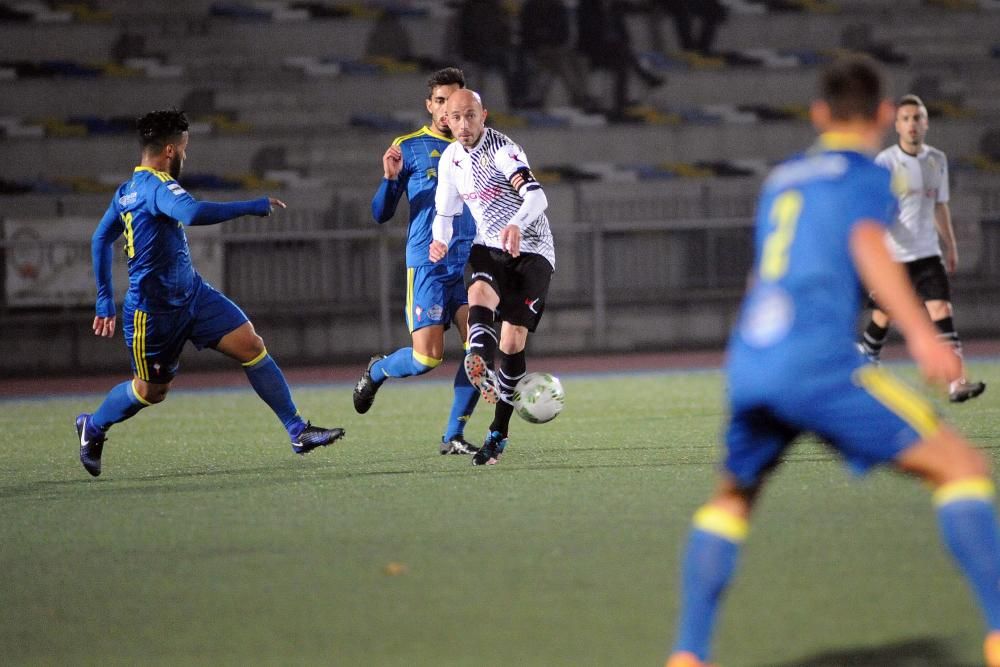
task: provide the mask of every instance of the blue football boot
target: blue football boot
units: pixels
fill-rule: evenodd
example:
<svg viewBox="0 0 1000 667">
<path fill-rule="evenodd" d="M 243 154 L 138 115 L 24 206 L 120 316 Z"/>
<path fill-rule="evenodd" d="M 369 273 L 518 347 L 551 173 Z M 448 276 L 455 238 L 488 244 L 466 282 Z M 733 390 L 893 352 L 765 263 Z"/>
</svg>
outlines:
<svg viewBox="0 0 1000 667">
<path fill-rule="evenodd" d="M 88 438 L 87 427 L 92 415 L 85 413 L 78 415 L 75 421 L 76 429 L 80 443 L 80 461 L 89 474 L 95 477 L 101 475 L 101 457 L 106 440 L 106 436 L 102 431 L 98 436 Z"/>
<path fill-rule="evenodd" d="M 497 464 L 498 460 L 508 443 L 507 438 L 497 431 L 491 431 L 488 434 L 482 447 L 472 456 L 472 465 L 476 466 Z"/>
<path fill-rule="evenodd" d="M 331 444 L 345 435 L 344 429 L 340 428 L 336 428 L 328 429 L 311 425 L 311 423 L 307 422 L 298 434 L 292 438 L 291 445 L 294 453 L 302 455 L 306 454 L 317 448 Z"/>
</svg>

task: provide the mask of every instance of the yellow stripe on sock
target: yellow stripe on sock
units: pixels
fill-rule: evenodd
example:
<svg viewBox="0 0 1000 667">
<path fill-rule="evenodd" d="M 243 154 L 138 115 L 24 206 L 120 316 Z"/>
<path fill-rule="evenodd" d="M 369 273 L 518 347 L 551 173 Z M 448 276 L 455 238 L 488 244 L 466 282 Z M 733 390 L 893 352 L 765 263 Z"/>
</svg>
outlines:
<svg viewBox="0 0 1000 667">
<path fill-rule="evenodd" d="M 418 353 L 414 350 L 412 354 L 413 359 L 419 363 L 430 368 L 435 368 L 443 362 L 443 359 L 438 359 Z"/>
<path fill-rule="evenodd" d="M 995 494 L 995 488 L 992 479 L 977 477 L 959 480 L 942 485 L 933 493 L 933 501 L 936 506 L 941 506 L 953 502 L 967 500 L 978 500 L 991 501 Z"/>
<path fill-rule="evenodd" d="M 143 398 L 138 391 L 135 384 L 136 380 L 133 379 L 130 387 L 132 393 L 136 400 L 146 406 L 151 406 L 152 403 Z"/>
<path fill-rule="evenodd" d="M 261 353 L 251 360 L 242 364 L 245 367 L 251 367 L 257 364 L 263 360 L 267 356 L 268 352 L 267 352 L 266 347 Z"/>
<path fill-rule="evenodd" d="M 925 439 L 939 431 L 939 421 L 931 404 L 909 387 L 881 368 L 871 365 L 865 365 L 855 372 L 856 381 L 877 400 L 905 421 Z"/>
<path fill-rule="evenodd" d="M 749 531 L 749 525 L 746 519 L 734 515 L 718 507 L 711 505 L 705 505 L 696 512 L 693 518 L 693 525 L 698 529 L 718 535 L 732 542 L 741 542 L 745 540 Z"/>
</svg>

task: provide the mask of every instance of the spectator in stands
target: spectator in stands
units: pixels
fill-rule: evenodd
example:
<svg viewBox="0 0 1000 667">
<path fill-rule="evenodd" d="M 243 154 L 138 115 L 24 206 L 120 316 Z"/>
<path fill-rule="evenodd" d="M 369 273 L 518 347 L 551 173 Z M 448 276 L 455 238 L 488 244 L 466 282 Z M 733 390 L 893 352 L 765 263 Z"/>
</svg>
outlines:
<svg viewBox="0 0 1000 667">
<path fill-rule="evenodd" d="M 727 9 L 717 0 L 651 0 L 650 11 L 650 31 L 652 48 L 661 53 L 665 52 L 659 27 L 663 12 L 669 14 L 673 19 L 680 48 L 685 51 L 694 52 L 704 56 L 711 55 L 717 28 L 727 18 Z M 694 29 L 697 22 L 697 35 Z"/>
<path fill-rule="evenodd" d="M 458 23 L 459 53 L 463 61 L 463 70 L 468 73 L 467 80 L 482 90 L 486 74 L 492 72 L 499 74 L 503 82 L 504 93 L 510 105 L 516 99 L 512 89 L 512 81 L 514 68 L 512 32 L 509 14 L 499 0 L 465 0 L 460 7 L 457 19 Z"/>
<path fill-rule="evenodd" d="M 544 107 L 546 94 L 554 78 L 560 79 L 566 87 L 573 105 L 587 110 L 596 109 L 596 103 L 589 96 L 587 74 L 582 59 L 573 47 L 571 39 L 569 12 L 563 0 L 527 0 L 521 8 L 520 19 L 521 52 L 523 59 L 523 79 L 527 86 L 524 106 L 530 108 Z"/>
<path fill-rule="evenodd" d="M 621 0 L 580 0 L 577 7 L 578 31 L 578 48 L 588 59 L 592 68 L 610 70 L 614 77 L 613 107 L 610 113 L 611 119 L 625 119 L 629 100 L 629 74 L 634 71 L 650 88 L 664 84 L 663 78 L 642 65 L 632 50 L 625 20 L 626 13 L 635 9 Z"/>
</svg>

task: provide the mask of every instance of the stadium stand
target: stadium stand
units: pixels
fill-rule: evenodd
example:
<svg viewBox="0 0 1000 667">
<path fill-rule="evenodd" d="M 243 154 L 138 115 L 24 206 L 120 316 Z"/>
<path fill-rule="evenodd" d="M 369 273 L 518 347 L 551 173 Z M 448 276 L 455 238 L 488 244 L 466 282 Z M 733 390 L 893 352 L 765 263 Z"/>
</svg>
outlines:
<svg viewBox="0 0 1000 667">
<path fill-rule="evenodd" d="M 382 347 L 397 346 L 403 224 L 375 229 L 367 207 L 380 175 L 379 158 L 391 139 L 425 123 L 420 102 L 429 68 L 455 63 L 454 2 L 228 2 L 95 0 L 77 3 L 0 3 L 0 140 L 4 278 L 0 313 L 12 324 L 0 341 L 49 322 L 75 353 L 72 359 L 10 354 L 0 369 L 18 372 L 53 372 L 96 364 L 84 353 L 89 294 L 78 289 L 70 297 L 41 287 L 37 299 L 26 298 L 32 271 L 60 280 L 79 280 L 79 275 L 25 261 L 36 251 L 49 258 L 60 246 L 79 257 L 86 239 L 61 244 L 47 237 L 28 243 L 23 236 L 38 225 L 77 227 L 96 221 L 135 157 L 130 120 L 151 107 L 185 108 L 195 122 L 184 185 L 203 198 L 230 199 L 279 190 L 292 207 L 274 220 L 230 223 L 205 242 L 227 291 L 249 308 L 290 362 L 356 358 L 378 337 Z M 747 238 L 756 188 L 771 163 L 810 141 L 806 110 L 818 66 L 848 50 L 867 52 L 886 64 L 896 92 L 919 92 L 933 115 L 930 142 L 948 152 L 952 173 L 952 202 L 962 257 L 957 300 L 996 299 L 1000 266 L 1000 122 L 1000 8 L 992 1 L 731 0 L 711 56 L 651 51 L 644 16 L 628 18 L 637 53 L 644 63 L 667 77 L 667 85 L 649 90 L 636 82 L 626 123 L 569 107 L 567 92 L 557 83 L 544 110 L 519 111 L 501 96 L 490 107 L 492 124 L 522 142 L 548 193 L 560 264 L 553 285 L 551 319 L 536 349 L 599 350 L 718 345 L 727 327 L 749 262 Z M 413 44 L 408 60 L 365 56 L 366 42 L 381 11 L 396 11 Z M 962 322 L 967 335 L 999 333 L 994 317 Z M 599 71 L 591 76 L 592 92 L 606 91 L 611 81 Z M 639 326 L 650 316 L 663 326 Z M 488 80 L 469 83 L 493 91 Z"/>
</svg>

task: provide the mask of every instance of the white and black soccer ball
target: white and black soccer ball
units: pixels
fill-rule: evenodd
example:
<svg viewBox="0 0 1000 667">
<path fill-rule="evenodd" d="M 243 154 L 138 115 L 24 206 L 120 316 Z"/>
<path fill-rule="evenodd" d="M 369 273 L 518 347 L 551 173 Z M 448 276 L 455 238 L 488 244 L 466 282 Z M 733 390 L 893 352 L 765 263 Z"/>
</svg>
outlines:
<svg viewBox="0 0 1000 667">
<path fill-rule="evenodd" d="M 555 418 L 563 409 L 565 401 L 565 392 L 558 378 L 548 373 L 533 372 L 525 375 L 516 385 L 513 394 L 512 401 L 515 411 L 520 417 L 529 422 L 539 424 L 548 422 Z"/>
</svg>

